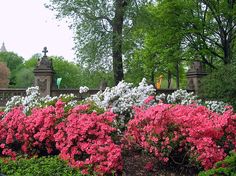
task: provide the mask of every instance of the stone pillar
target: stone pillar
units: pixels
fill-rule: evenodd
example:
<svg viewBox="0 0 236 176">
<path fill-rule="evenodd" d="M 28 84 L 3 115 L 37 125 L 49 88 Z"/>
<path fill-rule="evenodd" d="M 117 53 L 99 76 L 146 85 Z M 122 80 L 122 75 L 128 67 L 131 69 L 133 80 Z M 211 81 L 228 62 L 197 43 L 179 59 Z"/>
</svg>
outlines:
<svg viewBox="0 0 236 176">
<path fill-rule="evenodd" d="M 53 68 L 52 63 L 48 58 L 46 54 L 48 52 L 46 47 L 44 47 L 43 54 L 44 52 L 44 56 L 39 60 L 37 65 L 35 69 L 34 70 L 35 80 L 34 84 L 35 86 L 39 86 L 39 91 L 41 96 L 43 97 L 49 95 L 51 95 L 51 90 L 53 86 L 53 76 L 54 72 Z"/>
<path fill-rule="evenodd" d="M 188 71 L 186 75 L 187 77 L 188 82 L 188 86 L 187 88 L 195 91 L 196 95 L 198 92 L 202 77 L 206 76 L 207 74 L 203 65 L 202 62 L 198 61 L 196 61 L 194 62 L 193 63 L 191 67 Z"/>
<path fill-rule="evenodd" d="M 104 80 L 102 80 L 100 84 L 99 90 L 104 91 L 107 87 L 108 85 L 106 81 Z"/>
</svg>

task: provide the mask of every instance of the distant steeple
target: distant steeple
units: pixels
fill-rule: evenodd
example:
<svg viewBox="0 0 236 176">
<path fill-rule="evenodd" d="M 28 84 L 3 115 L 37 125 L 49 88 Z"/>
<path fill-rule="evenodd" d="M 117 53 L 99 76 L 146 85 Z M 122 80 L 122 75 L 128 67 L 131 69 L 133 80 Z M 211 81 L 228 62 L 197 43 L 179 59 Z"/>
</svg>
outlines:
<svg viewBox="0 0 236 176">
<path fill-rule="evenodd" d="M 6 52 L 7 51 L 5 45 L 3 41 L 0 51 L 1 52 Z"/>
</svg>

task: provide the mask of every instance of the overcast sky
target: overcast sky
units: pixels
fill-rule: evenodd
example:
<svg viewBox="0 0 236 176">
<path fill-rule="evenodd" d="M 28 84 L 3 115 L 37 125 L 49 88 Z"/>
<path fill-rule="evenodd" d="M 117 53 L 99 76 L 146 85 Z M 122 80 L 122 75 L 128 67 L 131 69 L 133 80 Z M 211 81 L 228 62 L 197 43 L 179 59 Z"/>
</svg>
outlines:
<svg viewBox="0 0 236 176">
<path fill-rule="evenodd" d="M 0 0 L 0 48 L 4 41 L 7 50 L 14 52 L 26 59 L 29 59 L 33 54 L 40 53 L 45 45 L 48 49 L 48 55 L 62 56 L 66 59 L 72 61 L 74 57 L 74 52 L 72 49 L 74 45 L 73 40 L 73 32 L 68 28 L 68 24 L 62 21 L 55 19 L 55 14 L 50 10 L 45 8 L 44 4 L 48 0 Z"/>
</svg>

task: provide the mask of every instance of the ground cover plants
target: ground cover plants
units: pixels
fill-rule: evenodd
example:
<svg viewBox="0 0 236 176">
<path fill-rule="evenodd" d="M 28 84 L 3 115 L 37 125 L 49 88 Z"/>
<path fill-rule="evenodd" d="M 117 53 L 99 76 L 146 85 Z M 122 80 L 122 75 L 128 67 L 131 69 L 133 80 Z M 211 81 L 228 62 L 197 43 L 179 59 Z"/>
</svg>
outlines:
<svg viewBox="0 0 236 176">
<path fill-rule="evenodd" d="M 8 162 L 12 166 L 12 161 L 5 160 L 8 157 L 18 162 L 20 158 L 28 158 L 57 157 L 54 161 L 60 160 L 65 161 L 65 165 L 72 169 L 68 172 L 77 172 L 82 175 L 118 175 L 123 173 L 126 166 L 124 158 L 125 154 L 138 149 L 141 153 L 145 153 L 149 156 L 155 159 L 165 167 L 177 163 L 180 165 L 190 165 L 199 171 L 208 170 L 216 167 L 216 163 L 225 159 L 225 158 L 236 149 L 236 115 L 233 111 L 232 107 L 222 102 L 206 102 L 199 99 L 192 94 L 183 90 L 179 90 L 169 95 L 155 95 L 153 87 L 149 85 L 143 80 L 137 87 L 133 87 L 130 83 L 121 82 L 117 87 L 109 88 L 82 101 L 77 101 L 73 95 L 62 95 L 58 97 L 46 97 L 43 101 L 38 95 L 37 88 L 31 88 L 25 97 L 12 98 L 7 105 L 6 110 L 0 113 L 0 150 L 2 161 L 6 162 L 5 170 L 1 170 L 1 172 L 7 174 Z M 149 161 L 143 167 L 151 172 L 157 163 Z"/>
</svg>

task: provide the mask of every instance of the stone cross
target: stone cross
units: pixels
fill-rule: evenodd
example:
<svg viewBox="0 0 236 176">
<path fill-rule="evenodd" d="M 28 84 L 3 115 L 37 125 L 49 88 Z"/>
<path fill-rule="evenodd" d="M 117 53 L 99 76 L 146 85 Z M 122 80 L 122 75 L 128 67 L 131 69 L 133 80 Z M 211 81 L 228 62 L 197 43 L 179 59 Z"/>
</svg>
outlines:
<svg viewBox="0 0 236 176">
<path fill-rule="evenodd" d="M 47 47 L 44 47 L 42 53 L 43 51 L 44 55 L 45 57 L 47 52 L 48 52 Z"/>
<path fill-rule="evenodd" d="M 39 60 L 37 65 L 36 66 L 34 70 L 35 80 L 35 81 L 34 85 L 39 87 L 40 95 L 43 97 L 49 95 L 51 95 L 51 90 L 53 86 L 53 76 L 54 72 L 53 68 L 52 63 L 48 58 L 46 54 L 48 52 L 47 47 L 44 47 L 42 52 L 44 53 L 44 56 Z"/>
</svg>

